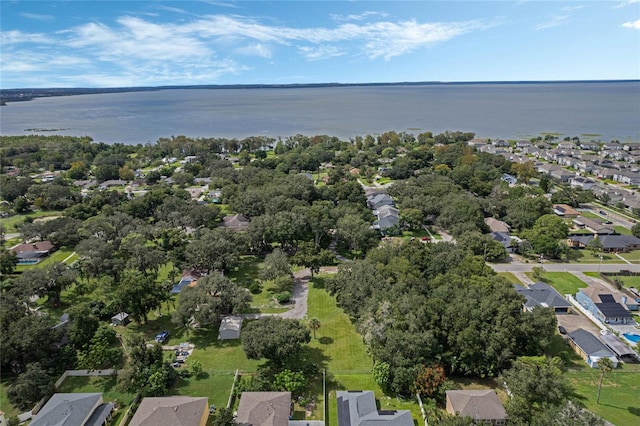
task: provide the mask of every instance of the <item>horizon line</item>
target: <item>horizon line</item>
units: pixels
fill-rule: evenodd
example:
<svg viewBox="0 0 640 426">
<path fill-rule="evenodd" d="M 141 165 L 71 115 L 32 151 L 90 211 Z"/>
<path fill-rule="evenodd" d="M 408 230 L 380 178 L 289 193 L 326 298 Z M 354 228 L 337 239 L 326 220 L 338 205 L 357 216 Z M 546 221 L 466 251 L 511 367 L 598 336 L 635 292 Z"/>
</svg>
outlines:
<svg viewBox="0 0 640 426">
<path fill-rule="evenodd" d="M 410 81 L 343 83 L 337 82 L 307 83 L 240 83 L 218 84 L 180 84 L 149 86 L 86 86 L 64 87 L 60 86 L 38 87 L 24 87 L 0 88 L 0 91 L 33 90 L 108 90 L 155 89 L 159 90 L 164 89 L 195 88 L 214 88 L 218 89 L 231 88 L 285 88 L 359 86 L 381 86 L 404 85 L 444 85 L 467 84 L 547 84 L 570 83 L 607 83 L 640 82 L 640 79 L 581 79 L 577 80 L 477 80 L 455 81 Z"/>
</svg>

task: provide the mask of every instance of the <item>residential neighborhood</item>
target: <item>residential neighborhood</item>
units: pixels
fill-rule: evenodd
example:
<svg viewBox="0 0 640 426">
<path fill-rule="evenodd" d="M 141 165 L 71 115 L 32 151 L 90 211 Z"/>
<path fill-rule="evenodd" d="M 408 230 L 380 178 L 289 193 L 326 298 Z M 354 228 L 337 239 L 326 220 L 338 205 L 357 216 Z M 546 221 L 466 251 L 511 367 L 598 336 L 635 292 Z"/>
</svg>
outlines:
<svg viewBox="0 0 640 426">
<path fill-rule="evenodd" d="M 639 339 L 640 225 L 633 184 L 576 171 L 597 169 L 596 159 L 621 167 L 636 150 L 611 144 L 569 141 L 484 140 L 459 131 L 413 138 L 390 133 L 353 143 L 330 138 L 250 139 L 242 141 L 172 138 L 145 147 L 99 146 L 76 138 L 43 140 L 60 151 L 69 145 L 92 160 L 61 162 L 52 176 L 22 158 L 32 154 L 15 149 L 6 160 L 19 165 L 4 168 L 0 193 L 4 200 L 2 267 L 2 372 L 0 408 L 12 423 L 106 425 L 217 425 L 331 426 L 441 424 L 527 424 L 570 415 L 580 417 L 582 424 L 632 424 L 639 414 L 625 408 L 635 404 L 640 374 Z M 586 150 L 590 164 L 567 163 Z M 2 141 L 20 146 L 22 139 Z"/>
</svg>

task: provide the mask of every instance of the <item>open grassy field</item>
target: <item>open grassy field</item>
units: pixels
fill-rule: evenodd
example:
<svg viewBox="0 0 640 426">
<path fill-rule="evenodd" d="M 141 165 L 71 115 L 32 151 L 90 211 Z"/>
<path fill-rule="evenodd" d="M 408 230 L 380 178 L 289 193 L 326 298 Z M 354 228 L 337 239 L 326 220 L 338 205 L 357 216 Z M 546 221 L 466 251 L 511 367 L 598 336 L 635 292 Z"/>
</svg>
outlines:
<svg viewBox="0 0 640 426">
<path fill-rule="evenodd" d="M 54 216 L 61 216 L 63 212 L 57 211 L 35 211 L 28 213 L 22 214 L 18 214 L 8 217 L 2 219 L 1 222 L 5 229 L 5 232 L 9 233 L 13 233 L 17 232 L 17 226 L 23 223 L 26 218 L 30 218 L 35 219 L 43 217 Z"/>
<path fill-rule="evenodd" d="M 595 255 L 592 251 L 585 249 L 573 249 L 569 251 L 568 258 L 569 262 L 574 263 L 584 263 L 597 264 L 601 263 L 624 264 L 625 262 L 621 259 L 613 254 L 607 253 L 595 253 Z M 599 257 L 602 256 L 602 259 Z"/>
<path fill-rule="evenodd" d="M 558 291 L 561 295 L 568 294 L 577 294 L 578 289 L 587 287 L 587 284 L 580 280 L 572 274 L 565 272 L 545 272 L 542 277 L 542 281 L 546 282 Z M 533 279 L 530 273 L 526 274 Z"/>
<path fill-rule="evenodd" d="M 604 379 L 601 394 L 600 403 L 596 404 L 597 389 L 600 373 L 597 369 L 584 368 L 579 370 L 573 370 L 566 373 L 566 377 L 570 385 L 574 388 L 576 399 L 588 409 L 616 425 L 635 425 L 640 424 L 640 372 L 625 371 L 625 369 L 617 369 L 607 374 Z"/>
</svg>

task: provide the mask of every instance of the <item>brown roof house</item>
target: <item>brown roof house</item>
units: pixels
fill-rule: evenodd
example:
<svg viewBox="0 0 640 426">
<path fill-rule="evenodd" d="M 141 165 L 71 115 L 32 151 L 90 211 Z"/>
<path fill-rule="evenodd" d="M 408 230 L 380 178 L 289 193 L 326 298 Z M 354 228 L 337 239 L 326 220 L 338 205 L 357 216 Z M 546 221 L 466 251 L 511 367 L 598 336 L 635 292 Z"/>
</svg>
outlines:
<svg viewBox="0 0 640 426">
<path fill-rule="evenodd" d="M 448 413 L 465 417 L 471 417 L 476 424 L 483 423 L 497 425 L 504 425 L 506 421 L 506 412 L 502 404 L 493 390 L 454 390 L 450 391 L 446 391 L 446 409 Z"/>
<path fill-rule="evenodd" d="M 204 397 L 176 396 L 170 396 L 166 397 L 147 397 L 143 399 L 128 426 L 205 426 L 209 415 L 209 409 L 208 398 Z"/>
<path fill-rule="evenodd" d="M 10 250 L 16 253 L 18 260 L 18 265 L 30 265 L 38 263 L 50 255 L 55 249 L 54 245 L 49 241 L 40 241 L 32 243 L 27 243 L 19 244 Z"/>
<path fill-rule="evenodd" d="M 238 231 L 243 231 L 247 229 L 249 225 L 250 221 L 244 216 L 240 214 L 224 216 L 222 226 L 226 228 Z"/>
<path fill-rule="evenodd" d="M 290 392 L 243 392 L 241 396 L 237 412 L 236 423 L 240 425 L 265 426 L 288 426 L 289 421 L 291 414 L 291 409 L 292 405 Z"/>
</svg>

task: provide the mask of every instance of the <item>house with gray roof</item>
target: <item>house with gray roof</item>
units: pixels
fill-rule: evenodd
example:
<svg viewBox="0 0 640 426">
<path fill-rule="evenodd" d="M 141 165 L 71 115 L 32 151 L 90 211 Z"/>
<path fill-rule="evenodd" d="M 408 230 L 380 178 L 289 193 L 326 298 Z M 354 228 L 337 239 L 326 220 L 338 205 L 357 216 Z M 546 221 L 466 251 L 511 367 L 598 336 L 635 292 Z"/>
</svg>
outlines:
<svg viewBox="0 0 640 426">
<path fill-rule="evenodd" d="M 465 417 L 471 417 L 475 424 L 483 424 L 504 425 L 506 421 L 507 415 L 504 407 L 493 390 L 451 390 L 446 392 L 446 409 L 449 414 Z"/>
<path fill-rule="evenodd" d="M 406 410 L 378 410 L 376 404 L 374 393 L 371 391 L 336 391 L 338 418 L 338 426 L 413 426 L 414 424 L 410 411 Z"/>
<path fill-rule="evenodd" d="M 114 403 L 104 403 L 103 398 L 101 393 L 55 393 L 32 419 L 30 426 L 105 426 L 109 421 L 114 407 Z"/>
<path fill-rule="evenodd" d="M 240 316 L 229 315 L 222 318 L 219 330 L 218 340 L 230 340 L 239 339 L 243 320 Z"/>
<path fill-rule="evenodd" d="M 205 426 L 209 415 L 209 409 L 208 398 L 204 397 L 176 396 L 168 396 L 164 397 L 144 397 L 129 424 L 129 426 Z"/>
<path fill-rule="evenodd" d="M 385 193 L 379 193 L 377 194 L 373 194 L 367 197 L 367 203 L 369 207 L 373 210 L 377 210 L 381 207 L 386 205 L 390 206 L 394 206 L 394 201 L 392 197 Z"/>
<path fill-rule="evenodd" d="M 598 360 L 602 358 L 609 358 L 613 364 L 613 368 L 616 368 L 618 364 L 618 359 L 615 354 L 594 335 L 591 333 L 581 328 L 579 328 L 568 334 L 568 342 L 574 349 L 587 363 L 590 367 L 595 368 L 598 366 Z"/>
<path fill-rule="evenodd" d="M 237 411 L 236 424 L 243 426 L 288 426 L 290 418 L 292 414 L 291 392 L 242 392 Z"/>
<path fill-rule="evenodd" d="M 222 226 L 228 229 L 231 229 L 237 231 L 243 231 L 247 229 L 249 225 L 250 221 L 244 215 L 240 214 L 236 214 L 234 215 L 228 215 L 223 218 Z"/>
<path fill-rule="evenodd" d="M 523 287 L 519 285 L 515 285 L 515 290 L 526 298 L 524 305 L 525 310 L 530 311 L 537 307 L 548 307 L 554 309 L 554 313 L 559 314 L 566 314 L 571 312 L 571 304 L 552 287 L 545 283 L 540 281 L 537 282 L 526 287 Z"/>
<path fill-rule="evenodd" d="M 601 285 L 593 284 L 585 288 L 580 288 L 575 297 L 576 301 L 603 323 L 608 324 L 635 324 L 633 318 L 624 302 L 630 300 L 627 296 L 622 296 Z"/>
<path fill-rule="evenodd" d="M 640 249 L 640 238 L 630 235 L 599 235 L 598 239 L 602 245 L 602 251 L 607 253 L 616 252 L 627 252 L 633 250 Z M 584 248 L 595 238 L 594 235 L 572 235 L 568 237 L 567 241 L 570 246 L 574 248 Z M 582 218 L 579 219 L 582 223 Z"/>
</svg>

